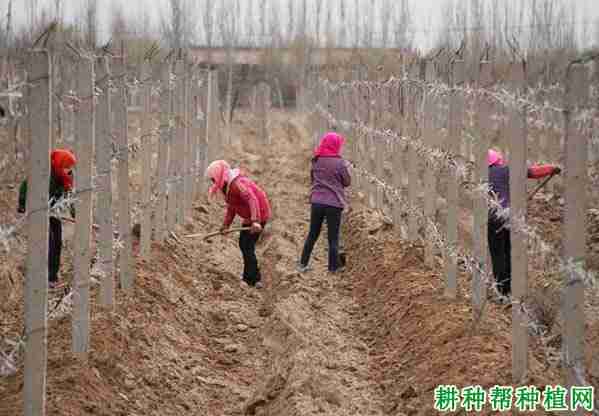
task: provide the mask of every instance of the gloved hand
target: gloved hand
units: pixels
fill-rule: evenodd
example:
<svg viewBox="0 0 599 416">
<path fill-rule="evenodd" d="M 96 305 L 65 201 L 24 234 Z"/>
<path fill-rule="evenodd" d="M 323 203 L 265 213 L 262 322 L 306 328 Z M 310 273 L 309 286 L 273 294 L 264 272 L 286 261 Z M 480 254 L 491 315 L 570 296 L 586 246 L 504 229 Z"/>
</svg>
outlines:
<svg viewBox="0 0 599 416">
<path fill-rule="evenodd" d="M 251 224 L 250 233 L 255 234 L 259 233 L 262 231 L 262 227 L 259 223 L 255 222 Z"/>
<path fill-rule="evenodd" d="M 553 173 L 555 175 L 559 175 L 562 171 L 560 167 L 556 166 L 554 166 Z"/>
</svg>

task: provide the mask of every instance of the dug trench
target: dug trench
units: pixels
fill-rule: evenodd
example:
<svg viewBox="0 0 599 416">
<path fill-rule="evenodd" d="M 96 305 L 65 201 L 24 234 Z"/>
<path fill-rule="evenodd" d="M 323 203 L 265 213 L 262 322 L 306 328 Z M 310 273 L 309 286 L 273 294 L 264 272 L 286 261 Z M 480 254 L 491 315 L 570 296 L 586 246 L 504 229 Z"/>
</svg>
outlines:
<svg viewBox="0 0 599 416">
<path fill-rule="evenodd" d="M 67 315 L 49 322 L 48 334 L 47 407 L 49 415 L 178 415 L 185 414 L 226 415 L 383 414 L 374 379 L 370 376 L 366 346 L 357 339 L 352 317 L 357 305 L 351 295 L 351 288 L 325 275 L 325 242 L 320 242 L 314 253 L 314 271 L 303 276 L 294 273 L 295 263 L 309 225 L 308 172 L 310 150 L 302 119 L 286 114 L 275 114 L 271 131 L 272 146 L 264 146 L 257 140 L 255 122 L 249 117 L 235 125 L 234 145 L 225 152 L 233 165 L 241 165 L 266 190 L 273 203 L 274 219 L 270 233 L 257 248 L 266 287 L 258 290 L 244 286 L 239 279 L 242 263 L 235 235 L 216 237 L 209 241 L 184 238 L 184 234 L 207 233 L 219 228 L 224 212 L 223 202 L 208 201 L 205 195 L 195 200 L 192 219 L 163 244 L 153 243 L 151 256 L 146 260 L 137 259 L 135 288 L 129 295 L 118 289 L 114 311 L 105 310 L 97 303 L 97 288 L 92 291 L 90 349 L 85 362 L 71 353 L 71 318 Z M 12 284 L 2 285 L 2 337 L 15 339 L 22 330 L 22 270 L 17 264 L 23 261 L 24 249 L 10 256 L 11 267 L 2 267 L 3 274 L 10 274 Z M 22 414 L 23 376 L 22 362 L 18 373 L 0 379 L 0 416 Z M 66 281 L 72 279 L 72 246 L 67 244 L 62 275 Z M 133 166 L 132 184 L 134 193 L 138 191 L 138 170 Z M 14 193 L 3 194 L 7 207 L 14 206 Z"/>
<path fill-rule="evenodd" d="M 151 259 L 137 262 L 136 288 L 129 296 L 119 291 L 114 313 L 104 310 L 93 301 L 91 347 L 87 362 L 78 361 L 70 352 L 70 319 L 65 317 L 50 323 L 49 334 L 48 379 L 48 414 L 53 415 L 317 415 L 433 415 L 433 390 L 438 384 L 477 385 L 511 384 L 510 310 L 490 304 L 483 323 L 475 329 L 467 296 L 449 302 L 443 297 L 441 260 L 433 270 L 424 266 L 421 246 L 402 242 L 378 212 L 365 208 L 361 194 L 352 191 L 350 207 L 343 224 L 343 241 L 349 257 L 346 272 L 334 276 L 326 273 L 325 229 L 313 253 L 313 271 L 300 275 L 294 271 L 308 228 L 310 135 L 304 128 L 310 121 L 292 114 L 275 112 L 270 123 L 270 145 L 257 139 L 255 122 L 244 114 L 234 126 L 234 143 L 227 151 L 227 159 L 245 169 L 266 190 L 273 204 L 274 222 L 257 249 L 266 287 L 260 290 L 244 287 L 238 278 L 242 265 L 235 235 L 207 240 L 182 238 L 183 233 L 206 233 L 219 227 L 224 207 L 201 196 L 196 202 L 190 223 L 164 244 L 154 244 Z M 23 382 L 21 372 L 0 380 L 0 415 L 20 414 Z M 537 345 L 531 346 L 529 382 L 541 386 L 561 380 L 557 371 L 547 365 Z"/>
</svg>

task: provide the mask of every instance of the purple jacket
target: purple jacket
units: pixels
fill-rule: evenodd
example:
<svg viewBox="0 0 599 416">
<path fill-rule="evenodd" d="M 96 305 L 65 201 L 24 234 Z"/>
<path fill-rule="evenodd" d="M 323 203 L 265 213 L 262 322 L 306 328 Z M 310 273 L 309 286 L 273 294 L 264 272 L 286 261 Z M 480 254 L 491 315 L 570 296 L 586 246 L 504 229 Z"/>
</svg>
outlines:
<svg viewBox="0 0 599 416">
<path fill-rule="evenodd" d="M 503 209 L 510 207 L 510 199 L 509 176 L 509 166 L 498 166 L 494 165 L 489 167 L 489 180 L 490 190 L 496 194 Z"/>
<path fill-rule="evenodd" d="M 493 165 L 489 167 L 489 180 L 490 190 L 496 194 L 503 209 L 510 207 L 509 167 L 505 165 Z M 528 167 L 527 173 L 527 177 L 531 179 L 539 179 L 554 173 L 555 167 L 551 165 L 536 165 L 534 166 Z"/>
<path fill-rule="evenodd" d="M 348 167 L 348 163 L 344 159 L 337 157 L 327 157 L 321 156 L 312 162 L 311 177 L 312 182 L 311 197 L 311 203 L 325 205 L 344 209 L 346 205 L 345 194 L 344 188 L 350 186 L 351 182 L 351 178 Z"/>
</svg>

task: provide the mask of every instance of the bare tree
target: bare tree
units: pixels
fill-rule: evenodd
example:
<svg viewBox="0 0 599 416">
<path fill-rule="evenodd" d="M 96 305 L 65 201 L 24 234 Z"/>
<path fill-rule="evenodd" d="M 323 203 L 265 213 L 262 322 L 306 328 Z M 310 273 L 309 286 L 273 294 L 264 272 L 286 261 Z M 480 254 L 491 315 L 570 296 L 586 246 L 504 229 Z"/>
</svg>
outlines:
<svg viewBox="0 0 599 416">
<path fill-rule="evenodd" d="M 454 4 L 454 24 L 456 29 L 454 33 L 455 44 L 458 45 L 464 40 L 468 39 L 469 31 L 468 24 L 469 26 L 469 14 L 468 3 L 461 1 L 456 1 Z"/>
<path fill-rule="evenodd" d="M 288 41 L 291 42 L 294 40 L 295 34 L 295 10 L 294 3 L 295 5 L 295 0 L 288 0 L 288 29 L 287 31 Z"/>
<path fill-rule="evenodd" d="M 321 21 L 322 7 L 324 3 L 323 1 L 316 1 L 316 6 L 314 22 L 315 28 L 315 35 L 316 43 L 319 47 L 321 38 L 320 40 Z M 331 30 L 330 29 L 327 25 L 327 30 Z M 330 9 L 330 5 L 329 3 L 329 7 Z"/>
<path fill-rule="evenodd" d="M 193 13 L 193 9 L 187 0 L 169 0 L 168 13 L 166 13 L 161 22 L 162 33 L 168 44 L 172 48 L 182 48 L 188 46 L 194 38 L 194 23 L 195 19 Z"/>
<path fill-rule="evenodd" d="M 29 39 L 33 39 L 33 37 L 38 26 L 37 25 L 39 4 L 39 0 L 25 0 L 26 8 L 26 15 L 27 27 L 29 30 Z"/>
<path fill-rule="evenodd" d="M 468 6 L 463 4 L 462 0 L 449 0 L 444 6 L 441 13 L 443 17 L 442 24 L 442 30 L 440 33 L 440 46 L 444 46 L 450 48 L 456 48 L 462 41 L 467 39 L 468 33 Z"/>
<path fill-rule="evenodd" d="M 510 19 L 511 14 L 510 11 L 510 7 L 508 2 L 503 2 L 504 6 L 503 9 L 502 36 L 505 40 L 510 39 L 509 25 L 511 20 Z"/>
<path fill-rule="evenodd" d="M 354 34 L 354 47 L 359 47 L 361 39 L 361 15 L 360 0 L 354 0 L 354 24 L 353 24 L 355 36 Z"/>
<path fill-rule="evenodd" d="M 376 4 L 376 0 L 370 0 L 370 4 L 368 8 L 367 7 L 368 12 L 367 29 L 364 34 L 365 34 L 365 45 L 369 48 L 373 48 L 374 44 L 375 22 L 375 13 L 377 5 Z"/>
<path fill-rule="evenodd" d="M 225 114 L 227 114 L 226 120 L 227 126 L 227 140 L 230 144 L 231 136 L 231 123 L 234 115 L 233 106 L 233 90 L 234 86 L 233 77 L 233 56 L 232 51 L 233 47 L 237 45 L 238 41 L 238 21 L 240 14 L 238 10 L 239 6 L 238 0 L 228 0 L 222 4 L 218 14 L 219 28 L 219 32 L 222 44 L 226 48 L 227 66 L 227 93 Z"/>
<path fill-rule="evenodd" d="M 58 23 L 62 24 L 64 20 L 64 15 L 63 4 L 62 0 L 54 0 L 54 9 L 55 7 L 54 14 L 55 19 Z"/>
<path fill-rule="evenodd" d="M 222 3 L 218 12 L 219 32 L 221 42 L 224 47 L 229 48 L 233 47 L 237 39 L 237 30 L 238 28 L 237 23 L 238 15 L 236 11 L 236 0 L 227 0 Z"/>
<path fill-rule="evenodd" d="M 126 36 L 128 23 L 123 10 L 121 3 L 113 2 L 112 7 L 110 21 L 110 27 L 111 37 L 114 43 L 117 44 L 125 40 L 126 40 Z"/>
<path fill-rule="evenodd" d="M 271 39 L 271 46 L 273 47 L 281 42 L 283 36 L 281 28 L 281 19 L 280 2 L 273 2 L 270 4 L 269 23 L 269 31 Z M 266 0 L 260 0 L 263 2 Z"/>
<path fill-rule="evenodd" d="M 394 14 L 394 0 L 383 0 L 382 6 L 381 21 L 381 25 L 382 47 L 385 48 L 389 45 L 390 30 L 390 26 L 391 19 Z"/>
<path fill-rule="evenodd" d="M 212 48 L 214 43 L 214 4 L 213 0 L 203 0 L 203 29 L 205 45 L 209 48 Z"/>
<path fill-rule="evenodd" d="M 243 35 L 248 45 L 253 47 L 257 46 L 256 40 L 256 29 L 255 31 L 256 18 L 254 14 L 255 7 L 254 6 L 254 0 L 246 0 L 246 11 L 244 14 L 249 21 L 246 21 L 245 24 L 246 29 Z"/>
<path fill-rule="evenodd" d="M 3 41 L 2 47 L 7 48 L 11 45 L 12 41 L 12 0 L 9 0 L 7 9 L 5 33 L 3 35 Z"/>
<path fill-rule="evenodd" d="M 299 35 L 302 39 L 306 39 L 307 33 L 307 16 L 308 12 L 307 7 L 307 0 L 301 0 L 300 11 L 300 13 L 298 21 L 299 26 L 298 30 L 300 30 Z"/>
<path fill-rule="evenodd" d="M 259 11 L 260 27 L 260 31 L 261 43 L 265 42 L 267 34 L 267 0 L 260 0 Z M 277 1 L 275 7 L 275 4 L 271 4 L 271 17 L 274 10 L 279 5 Z"/>
<path fill-rule="evenodd" d="M 525 18 L 525 10 L 524 3 L 518 2 L 516 6 L 515 12 L 513 17 L 514 21 L 514 27 L 512 30 L 512 35 L 517 39 L 521 39 L 523 33 Z M 506 2 L 506 13 L 509 7 L 508 4 L 509 2 Z"/>
<path fill-rule="evenodd" d="M 346 24 L 347 26 L 345 0 L 339 0 L 339 32 L 337 41 L 338 41 L 339 46 L 343 47 L 346 46 L 346 37 L 347 31 Z"/>
<path fill-rule="evenodd" d="M 591 35 L 590 31 L 591 21 L 589 17 L 590 13 L 585 7 L 582 14 L 582 25 L 580 30 L 578 43 L 580 47 L 585 47 L 592 46 L 588 44 L 591 40 Z M 574 27 L 574 20 L 573 22 L 572 21 Z M 573 16 L 573 20 L 574 18 L 576 16 Z"/>
<path fill-rule="evenodd" d="M 561 0 L 533 0 L 530 6 L 529 15 L 530 22 L 531 20 L 528 46 L 533 50 L 549 50 L 557 48 L 576 48 L 576 32 L 574 18 L 576 15 L 576 8 L 575 4 L 566 4 Z"/>
<path fill-rule="evenodd" d="M 329 1 L 327 4 L 326 18 L 325 25 L 327 29 L 326 34 L 327 47 L 331 48 L 335 46 L 335 39 L 332 20 L 332 5 Z"/>
<path fill-rule="evenodd" d="M 98 12 L 97 4 L 97 0 L 85 0 L 83 13 L 85 24 L 86 42 L 90 48 L 95 48 L 97 41 Z"/>
<path fill-rule="evenodd" d="M 409 0 L 398 0 L 396 4 L 398 6 L 396 11 L 393 15 L 393 26 L 396 46 L 400 48 L 412 48 L 413 34 L 411 29 L 412 19 Z"/>
<path fill-rule="evenodd" d="M 151 30 L 152 26 L 151 19 L 149 12 L 145 7 L 142 12 L 141 18 L 139 22 L 138 28 L 138 32 L 142 35 L 142 37 L 147 39 L 151 37 Z"/>
<path fill-rule="evenodd" d="M 490 42 L 494 49 L 503 48 L 504 44 L 502 34 L 500 21 L 499 6 L 500 0 L 492 0 L 490 6 L 489 12 L 491 23 L 491 31 Z"/>
<path fill-rule="evenodd" d="M 484 11 L 482 0 L 470 0 L 470 21 L 466 23 L 471 26 L 471 28 L 467 42 L 469 46 L 467 49 L 469 52 L 468 60 L 469 70 L 473 73 L 477 73 L 479 66 L 479 61 L 483 46 L 485 44 L 487 35 L 486 30 Z"/>
</svg>

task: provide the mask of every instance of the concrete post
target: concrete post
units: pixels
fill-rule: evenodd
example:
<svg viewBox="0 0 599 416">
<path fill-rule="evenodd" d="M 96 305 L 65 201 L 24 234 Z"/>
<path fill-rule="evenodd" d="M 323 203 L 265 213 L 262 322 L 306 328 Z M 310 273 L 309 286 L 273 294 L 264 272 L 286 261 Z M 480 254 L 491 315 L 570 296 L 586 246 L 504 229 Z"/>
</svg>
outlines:
<svg viewBox="0 0 599 416">
<path fill-rule="evenodd" d="M 176 204 L 176 225 L 182 225 L 185 220 L 185 179 L 186 173 L 185 169 L 186 153 L 186 138 L 185 117 L 185 99 L 186 95 L 185 88 L 186 81 L 185 62 L 180 58 L 175 64 L 176 87 L 174 97 L 175 103 L 175 117 L 176 123 L 174 140 L 172 144 L 175 156 L 175 163 L 171 164 L 173 176 L 177 178 L 175 191 L 174 195 Z"/>
<path fill-rule="evenodd" d="M 126 63 L 124 55 L 114 59 L 114 73 L 116 77 L 116 83 L 117 90 L 114 99 L 113 109 L 114 113 L 115 133 L 118 151 L 118 207 L 119 229 L 119 237 L 122 247 L 119 253 L 120 285 L 123 290 L 130 291 L 133 286 L 133 279 L 131 259 L 132 244 L 131 239 L 130 199 L 129 184 L 129 157 L 128 134 L 127 89 L 126 83 L 124 77 L 126 70 Z"/>
<path fill-rule="evenodd" d="M 588 80 L 589 76 L 588 69 L 583 65 L 576 64 L 569 68 L 566 93 L 564 121 L 566 135 L 565 140 L 566 161 L 565 168 L 566 183 L 565 194 L 564 241 L 564 258 L 577 266 L 566 269 L 563 273 L 564 277 L 564 291 L 562 307 L 562 314 L 564 321 L 562 337 L 564 341 L 562 345 L 564 356 L 568 365 L 566 369 L 569 386 L 578 385 L 577 368 L 584 374 L 585 348 L 584 283 L 582 279 L 582 273 L 585 268 L 587 226 L 586 228 L 587 199 L 586 185 L 588 181 L 587 172 L 588 151 L 587 140 L 580 130 L 580 121 L 574 119 L 573 112 L 578 102 L 584 106 L 588 102 L 589 96 Z"/>
<path fill-rule="evenodd" d="M 113 133 L 111 111 L 110 57 L 99 57 L 96 62 L 96 71 L 97 79 L 102 82 L 97 86 L 102 92 L 98 99 L 96 110 L 95 135 L 96 145 L 95 159 L 96 165 L 96 213 L 98 228 L 98 262 L 102 275 L 100 291 L 100 304 L 111 309 L 114 305 L 115 282 L 114 277 L 113 242 L 112 174 Z"/>
<path fill-rule="evenodd" d="M 174 232 L 177 224 L 178 216 L 178 187 L 179 179 L 178 174 L 179 172 L 180 154 L 178 146 L 178 127 L 179 121 L 177 117 L 179 88 L 177 81 L 172 82 L 171 77 L 177 75 L 177 66 L 173 67 L 174 74 L 169 71 L 169 85 L 172 89 L 170 93 L 170 97 L 168 113 L 168 122 L 170 126 L 169 133 L 169 139 L 167 143 L 168 147 L 168 164 L 167 189 L 166 224 L 168 232 Z M 161 181 L 167 177 L 161 177 Z"/>
<path fill-rule="evenodd" d="M 92 219 L 92 165 L 93 161 L 95 132 L 94 63 L 91 59 L 83 58 L 77 64 L 77 93 L 81 101 L 78 105 L 76 117 L 76 135 L 78 167 L 75 177 L 75 186 L 78 196 L 78 201 L 76 205 L 76 216 L 74 254 L 74 271 L 72 329 L 73 333 L 72 342 L 73 352 L 83 359 L 87 358 L 90 332 L 90 268 L 91 252 L 90 248 Z"/>
<path fill-rule="evenodd" d="M 28 108 L 26 122 L 30 159 L 28 170 L 28 187 L 27 200 L 28 220 L 27 227 L 28 245 L 26 265 L 25 294 L 25 352 L 23 394 L 24 416 L 46 416 L 47 349 L 47 318 L 46 313 L 48 302 L 48 235 L 49 225 L 48 212 L 51 139 L 52 73 L 51 58 L 47 51 L 37 51 L 29 54 L 27 58 L 28 76 L 29 80 L 39 80 L 36 84 L 27 86 L 25 95 Z"/>
<path fill-rule="evenodd" d="M 160 108 L 160 122 L 157 175 L 158 187 L 158 200 L 154 216 L 155 226 L 155 237 L 157 241 L 162 242 L 166 235 L 166 215 L 168 191 L 167 183 L 169 158 L 169 145 L 171 136 L 170 115 L 171 90 L 170 87 L 170 64 L 167 62 L 160 65 L 160 83 L 161 87 L 159 108 Z"/>
<path fill-rule="evenodd" d="M 509 133 L 512 138 L 510 149 L 511 156 L 510 167 L 510 194 L 511 198 L 510 217 L 511 224 L 521 224 L 526 221 L 527 203 L 527 155 L 528 151 L 527 110 L 509 106 L 508 111 L 508 118 L 511 128 Z M 510 231 L 512 251 L 511 265 L 512 269 L 512 298 L 517 304 L 527 296 L 528 288 L 527 270 L 528 266 L 527 248 L 528 236 L 520 227 L 512 227 Z M 514 383 L 520 383 L 526 378 L 528 367 L 528 320 L 520 307 L 512 307 L 512 378 Z M 525 85 L 525 75 L 523 65 L 514 63 L 511 70 L 512 81 L 518 92 L 522 92 Z"/>
<path fill-rule="evenodd" d="M 435 220 L 437 197 L 437 180 L 436 173 L 432 167 L 425 166 L 423 175 L 424 185 L 424 214 L 427 224 Z M 424 106 L 426 115 L 423 119 L 422 131 L 424 143 L 430 147 L 434 146 L 436 131 L 435 115 L 437 112 L 437 105 L 435 97 L 431 96 L 422 97 L 425 101 Z M 425 264 L 430 268 L 434 267 L 434 263 L 435 247 L 430 238 L 425 238 Z M 434 74 L 434 64 L 431 60 L 426 62 L 426 81 L 432 81 Z"/>
<path fill-rule="evenodd" d="M 199 90 L 198 97 L 198 102 L 199 110 L 201 113 L 201 118 L 198 122 L 198 134 L 199 156 L 198 154 L 200 168 L 198 177 L 199 183 L 199 192 L 202 193 L 206 192 L 207 188 L 207 183 L 203 176 L 209 159 L 208 158 L 207 128 L 208 116 L 208 99 L 209 77 L 209 73 L 203 73 L 201 79 L 201 85 L 198 85 Z"/>
<path fill-rule="evenodd" d="M 151 74 L 150 63 L 144 62 L 141 68 L 141 77 L 144 81 L 142 88 L 142 106 L 143 110 L 141 116 L 141 131 L 142 137 L 141 141 L 142 151 L 142 216 L 140 225 L 141 229 L 140 256 L 144 259 L 148 259 L 150 254 L 151 248 L 152 226 L 151 220 L 152 206 L 151 202 L 152 192 L 152 179 L 153 175 L 152 164 L 152 156 L 154 152 L 154 138 L 151 132 L 153 128 L 151 102 L 152 82 L 150 78 Z"/>
<path fill-rule="evenodd" d="M 221 145 L 219 141 L 218 101 L 218 71 L 210 71 L 208 79 L 207 117 L 206 134 L 206 138 L 208 149 L 208 163 L 219 158 L 222 154 Z"/>
<path fill-rule="evenodd" d="M 193 74 L 191 70 L 190 65 L 186 65 L 185 78 L 185 144 L 186 148 L 185 157 L 185 180 L 184 184 L 185 192 L 185 218 L 191 217 L 192 213 L 191 211 L 193 202 L 195 175 L 195 170 L 197 150 L 197 143 L 193 134 L 194 133 L 192 115 L 192 106 L 194 89 L 192 89 L 193 79 L 192 81 Z"/>
<path fill-rule="evenodd" d="M 453 171 L 448 174 L 447 185 L 447 229 L 446 240 L 447 246 L 445 255 L 446 271 L 446 282 L 445 295 L 450 298 L 455 298 L 457 295 L 457 259 L 455 251 L 458 245 L 458 234 L 457 217 L 459 206 L 459 186 L 457 172 Z M 463 99 L 459 92 L 455 92 L 450 98 L 449 109 L 449 128 L 448 149 L 455 154 L 459 153 L 463 127 L 464 108 Z M 453 74 L 452 81 L 453 85 L 460 83 L 464 78 L 465 61 L 456 61 L 453 65 Z"/>
<path fill-rule="evenodd" d="M 480 317 L 482 306 L 486 297 L 485 273 L 488 267 L 487 262 L 488 242 L 487 229 L 488 217 L 487 194 L 483 193 L 474 197 L 473 239 L 474 255 L 480 270 L 475 270 L 472 281 L 473 305 L 473 312 L 475 319 Z M 490 137 L 493 132 L 491 118 L 496 107 L 485 97 L 479 97 L 475 104 L 477 111 L 475 118 L 476 131 L 481 133 L 474 144 L 475 180 L 478 184 L 488 184 L 488 171 L 487 156 L 490 143 Z M 480 63 L 478 86 L 486 85 L 490 80 L 492 67 L 490 63 Z"/>
</svg>

